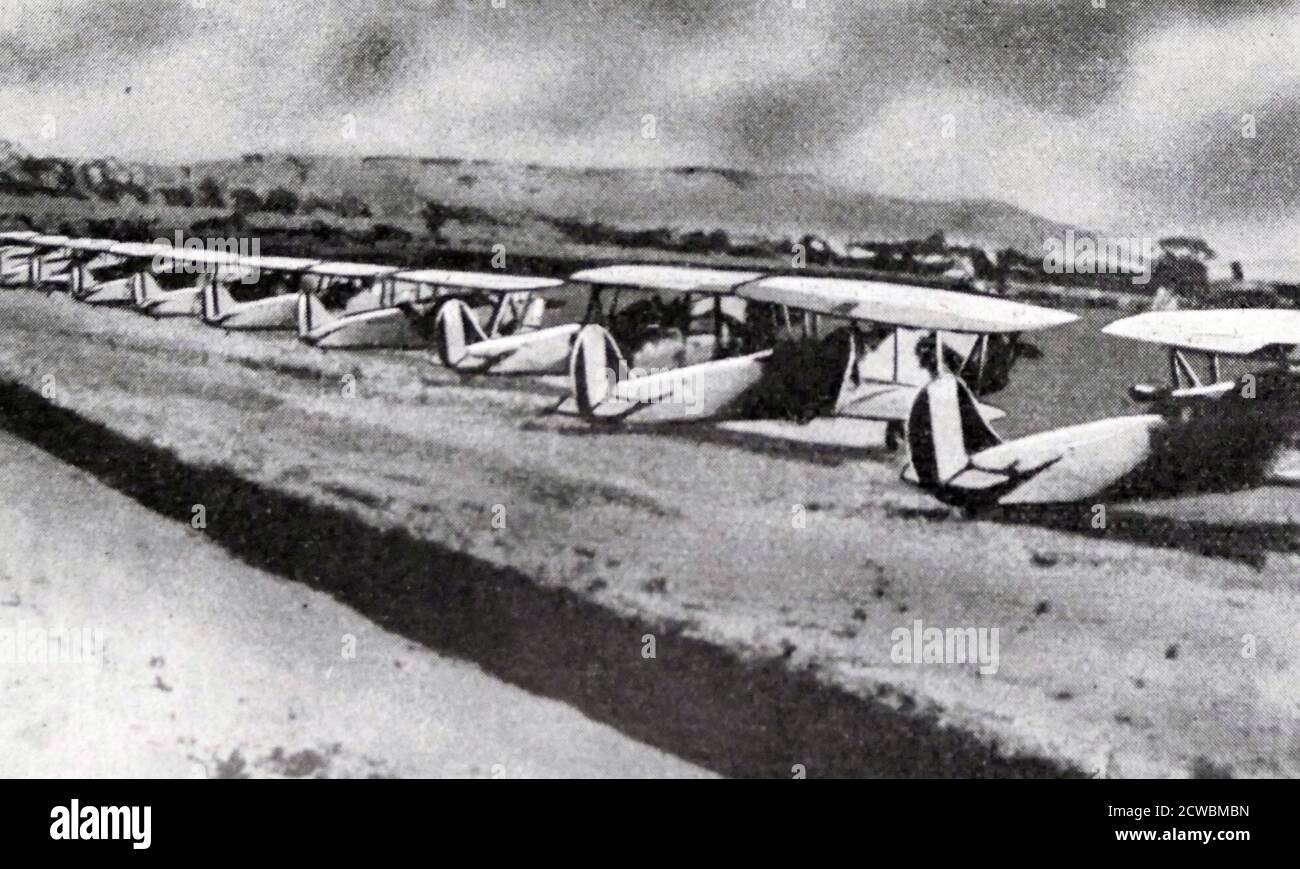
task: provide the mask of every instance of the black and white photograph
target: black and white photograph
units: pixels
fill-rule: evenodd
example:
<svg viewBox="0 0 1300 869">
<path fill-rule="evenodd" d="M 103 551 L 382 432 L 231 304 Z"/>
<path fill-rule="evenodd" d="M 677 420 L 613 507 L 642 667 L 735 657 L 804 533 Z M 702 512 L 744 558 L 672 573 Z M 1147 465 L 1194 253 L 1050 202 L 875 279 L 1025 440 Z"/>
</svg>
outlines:
<svg viewBox="0 0 1300 869">
<path fill-rule="evenodd" d="M 1300 1 L 1277 0 L 0 0 L 0 774 L 20 795 L 22 780 L 445 779 L 1287 779 L 1300 771 Z M 1252 800 L 1217 788 L 1168 807 L 1108 790 L 1091 822 L 1099 839 L 1151 838 L 1231 846 L 1250 839 Z M 70 789 L 37 832 L 53 842 L 118 838 L 149 849 L 146 814 L 87 802 Z"/>
</svg>

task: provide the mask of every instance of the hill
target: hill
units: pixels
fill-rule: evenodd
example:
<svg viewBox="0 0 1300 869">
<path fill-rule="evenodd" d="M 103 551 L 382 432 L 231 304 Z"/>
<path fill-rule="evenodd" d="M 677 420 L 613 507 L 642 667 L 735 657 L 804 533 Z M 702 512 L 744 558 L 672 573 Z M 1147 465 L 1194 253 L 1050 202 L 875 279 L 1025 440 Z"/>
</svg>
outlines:
<svg viewBox="0 0 1300 869">
<path fill-rule="evenodd" d="M 591 169 L 446 158 L 380 157 L 356 158 L 253 153 L 237 159 L 172 166 L 122 162 L 110 158 L 86 161 L 33 156 L 0 141 L 0 209 L 13 212 L 102 215 L 141 214 L 156 219 L 177 208 L 208 212 L 271 210 L 303 220 L 378 220 L 418 233 L 427 229 L 421 210 L 434 201 L 459 223 L 493 227 L 492 238 L 501 237 L 503 227 L 513 227 L 512 242 L 541 246 L 574 238 L 575 227 L 666 235 L 725 233 L 732 244 L 764 246 L 775 240 L 816 236 L 846 245 L 856 241 L 905 241 L 942 232 L 950 242 L 984 248 L 1014 247 L 1033 256 L 1039 253 L 1044 235 L 1064 232 L 1063 226 L 1007 204 L 991 200 L 921 201 L 882 196 L 841 187 L 812 175 L 766 174 L 712 167 L 678 167 L 658 169 Z"/>
</svg>

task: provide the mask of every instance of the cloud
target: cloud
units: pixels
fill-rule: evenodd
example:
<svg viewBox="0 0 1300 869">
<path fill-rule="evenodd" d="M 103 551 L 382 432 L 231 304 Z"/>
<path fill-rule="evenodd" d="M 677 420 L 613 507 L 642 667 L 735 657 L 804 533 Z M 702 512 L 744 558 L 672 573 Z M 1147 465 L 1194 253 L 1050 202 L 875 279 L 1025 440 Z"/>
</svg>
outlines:
<svg viewBox="0 0 1300 869">
<path fill-rule="evenodd" d="M 192 8 L 188 0 L 159 0 L 148 8 L 130 0 L 8 0 L 0 6 L 0 87 L 19 85 L 63 85 L 95 79 L 102 64 L 130 63 L 184 40 Z"/>
<path fill-rule="evenodd" d="M 715 163 L 757 169 L 824 171 L 843 182 L 910 196 L 1000 198 L 1076 222 L 1125 226 L 1262 224 L 1300 218 L 1298 72 L 1300 68 L 1300 1 L 1109 0 L 1101 10 L 1082 0 L 966 2 L 951 0 L 332 0 L 85 0 L 11 0 L 0 25 L 0 135 L 39 151 L 191 159 L 278 148 L 346 153 L 407 152 L 603 164 Z M 1255 138 L 1240 135 L 1245 115 L 1255 117 Z M 52 117 L 59 132 L 52 140 L 39 135 Z M 642 136 L 646 116 L 654 116 L 655 138 Z M 942 135 L 949 117 L 956 135 Z"/>
</svg>

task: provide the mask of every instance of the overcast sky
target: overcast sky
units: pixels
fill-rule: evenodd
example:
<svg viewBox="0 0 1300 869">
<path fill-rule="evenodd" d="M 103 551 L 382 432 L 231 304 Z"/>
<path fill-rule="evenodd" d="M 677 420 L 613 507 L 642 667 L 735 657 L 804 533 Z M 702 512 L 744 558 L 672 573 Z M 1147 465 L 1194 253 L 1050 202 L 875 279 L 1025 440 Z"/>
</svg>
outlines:
<svg viewBox="0 0 1300 869">
<path fill-rule="evenodd" d="M 1055 0 L 357 0 L 0 0 L 0 135 L 37 152 L 191 160 L 261 150 L 477 156 L 605 165 L 705 163 L 773 170 L 814 171 L 880 192 L 926 197 L 987 196 L 1004 199 L 1061 220 L 1139 231 L 1198 231 L 1234 245 L 1256 240 L 1267 254 L 1291 254 L 1300 234 L 1300 0 L 1104 0 Z M 654 115 L 656 138 L 644 138 L 646 115 Z"/>
</svg>

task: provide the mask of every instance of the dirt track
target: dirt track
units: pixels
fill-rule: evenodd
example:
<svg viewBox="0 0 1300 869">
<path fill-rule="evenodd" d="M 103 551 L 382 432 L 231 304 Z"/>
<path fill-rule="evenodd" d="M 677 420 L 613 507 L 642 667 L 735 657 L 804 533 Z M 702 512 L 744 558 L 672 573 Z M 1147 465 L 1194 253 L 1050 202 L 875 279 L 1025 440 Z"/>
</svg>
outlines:
<svg viewBox="0 0 1300 869">
<path fill-rule="evenodd" d="M 151 322 L 127 311 L 92 310 L 62 298 L 20 292 L 0 295 L 0 405 L 6 426 L 167 516 L 187 521 L 194 504 L 206 505 L 209 537 L 252 565 L 326 592 L 384 628 L 432 650 L 464 658 L 529 691 L 559 699 L 637 738 L 722 773 L 785 776 L 802 763 L 810 775 L 1294 775 L 1300 772 L 1300 642 L 1295 549 L 1268 542 L 1290 528 L 1225 525 L 1128 513 L 1103 536 L 1079 516 L 1021 525 L 962 521 L 898 482 L 894 458 L 879 451 L 834 456 L 760 449 L 730 437 L 597 433 L 541 413 L 556 397 L 534 382 L 464 383 L 413 354 L 324 355 L 284 337 L 225 335 L 191 322 Z M 1000 629 L 1000 669 L 982 677 L 974 666 L 893 664 L 890 634 L 919 618 L 928 626 Z M 1141 545 L 1156 525 L 1189 545 Z M 1198 535 L 1225 543 L 1209 558 Z M 656 658 L 642 657 L 647 634 L 655 635 Z M 1242 656 L 1246 634 L 1254 638 L 1254 657 Z"/>
</svg>

